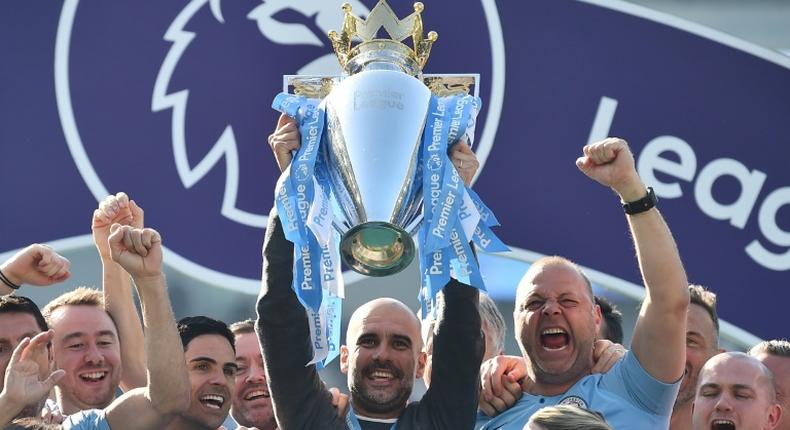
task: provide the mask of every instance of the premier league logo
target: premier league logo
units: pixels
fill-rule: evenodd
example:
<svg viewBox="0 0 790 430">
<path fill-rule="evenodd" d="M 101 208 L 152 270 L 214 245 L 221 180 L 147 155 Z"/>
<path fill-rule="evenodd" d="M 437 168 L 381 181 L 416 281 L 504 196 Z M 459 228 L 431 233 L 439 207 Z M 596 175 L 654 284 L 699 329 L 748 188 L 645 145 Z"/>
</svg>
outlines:
<svg viewBox="0 0 790 430">
<path fill-rule="evenodd" d="M 168 262 L 180 270 L 222 287 L 255 292 L 260 274 L 260 245 L 273 197 L 274 184 L 279 173 L 265 140 L 276 122 L 276 114 L 270 107 L 272 97 L 281 90 L 283 74 L 331 74 L 340 72 L 326 32 L 341 26 L 340 1 L 224 0 L 194 0 L 182 3 L 92 2 L 65 1 L 61 12 L 55 58 L 55 78 L 59 113 L 69 148 L 80 173 L 97 200 L 111 192 L 126 191 L 146 209 L 146 223 L 165 233 Z M 438 4 L 428 9 L 440 37 L 428 73 L 458 71 L 482 74 L 480 94 L 486 104 L 479 116 L 476 148 L 482 165 L 492 145 L 501 109 L 504 87 L 504 49 L 496 6 L 492 0 L 467 0 L 449 9 Z M 373 2 L 351 1 L 354 11 L 365 17 Z"/>
</svg>

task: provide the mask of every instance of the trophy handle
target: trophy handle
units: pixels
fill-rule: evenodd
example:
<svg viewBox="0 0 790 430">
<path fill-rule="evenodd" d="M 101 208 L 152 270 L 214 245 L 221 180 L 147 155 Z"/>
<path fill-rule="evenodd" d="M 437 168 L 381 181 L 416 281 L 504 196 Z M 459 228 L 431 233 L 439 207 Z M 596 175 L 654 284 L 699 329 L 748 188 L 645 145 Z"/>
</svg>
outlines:
<svg viewBox="0 0 790 430">
<path fill-rule="evenodd" d="M 480 74 L 422 74 L 422 80 L 432 93 L 441 97 L 456 95 L 472 95 L 479 98 L 479 90 Z M 300 95 L 308 98 L 325 99 L 331 91 L 345 76 L 339 75 L 283 75 L 283 91 L 291 94 Z"/>
</svg>

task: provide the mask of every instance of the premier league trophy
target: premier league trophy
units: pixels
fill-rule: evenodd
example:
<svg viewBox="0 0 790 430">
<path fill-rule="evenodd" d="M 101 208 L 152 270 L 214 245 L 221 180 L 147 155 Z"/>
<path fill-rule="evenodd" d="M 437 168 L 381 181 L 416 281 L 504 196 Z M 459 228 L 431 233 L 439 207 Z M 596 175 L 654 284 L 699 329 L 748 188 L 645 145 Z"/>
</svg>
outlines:
<svg viewBox="0 0 790 430">
<path fill-rule="evenodd" d="M 294 289 L 311 316 L 315 355 L 313 363 L 323 363 L 333 359 L 333 339 L 339 339 L 339 307 L 343 292 L 339 256 L 352 269 L 367 276 L 386 276 L 402 271 L 418 254 L 422 273 L 421 303 L 427 316 L 436 293 L 453 277 L 477 288 L 485 288 L 469 244 L 473 240 L 480 249 L 493 252 L 507 249 L 490 230 L 497 220 L 474 192 L 466 187 L 446 153 L 453 144 L 471 144 L 480 100 L 469 91 L 476 83 L 475 76 L 443 75 L 426 76 L 421 72 L 438 37 L 434 31 L 423 37 L 422 3 L 414 3 L 414 13 L 400 20 L 384 0 L 380 0 L 365 20 L 353 15 L 350 4 L 343 4 L 345 19 L 341 31 L 328 34 L 344 72 L 343 76 L 286 76 L 287 88 L 293 90 L 276 96 L 273 107 L 298 121 L 302 145 L 277 184 L 276 201 L 287 238 L 295 244 Z M 376 38 L 383 28 L 390 38 Z M 411 37 L 412 47 L 402 42 Z"/>
</svg>

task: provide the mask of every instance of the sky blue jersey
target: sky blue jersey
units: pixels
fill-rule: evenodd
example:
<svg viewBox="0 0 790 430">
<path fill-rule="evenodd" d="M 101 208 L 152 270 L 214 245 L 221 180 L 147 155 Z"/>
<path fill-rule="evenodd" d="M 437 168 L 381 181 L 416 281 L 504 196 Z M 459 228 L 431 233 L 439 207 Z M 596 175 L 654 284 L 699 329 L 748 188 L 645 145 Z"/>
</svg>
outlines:
<svg viewBox="0 0 790 430">
<path fill-rule="evenodd" d="M 667 384 L 657 380 L 645 371 L 633 353 L 627 351 L 624 357 L 605 374 L 595 374 L 584 377 L 563 394 L 556 396 L 542 396 L 525 393 L 513 407 L 493 419 L 479 411 L 476 430 L 522 430 L 533 413 L 544 407 L 561 404 L 572 404 L 602 413 L 608 422 L 614 429 L 645 430 L 667 429 L 673 406 L 679 387 L 680 381 L 672 384 Z"/>
<path fill-rule="evenodd" d="M 75 414 L 67 416 L 62 425 L 62 430 L 110 430 L 110 427 L 107 421 L 103 410 L 94 409 L 90 410 L 81 411 Z"/>
</svg>

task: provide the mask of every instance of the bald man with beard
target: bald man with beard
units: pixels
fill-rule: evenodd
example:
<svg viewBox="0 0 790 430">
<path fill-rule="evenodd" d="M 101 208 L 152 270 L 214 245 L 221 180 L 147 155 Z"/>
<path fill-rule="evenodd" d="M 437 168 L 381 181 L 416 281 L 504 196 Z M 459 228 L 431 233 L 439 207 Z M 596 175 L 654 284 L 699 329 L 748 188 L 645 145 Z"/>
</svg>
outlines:
<svg viewBox="0 0 790 430">
<path fill-rule="evenodd" d="M 313 358 L 308 318 L 293 289 L 293 244 L 286 240 L 277 211 L 272 209 L 263 247 L 264 262 L 262 287 L 257 306 L 258 317 L 256 327 L 263 352 L 267 378 L 277 421 L 280 429 L 340 429 L 383 430 L 397 426 L 397 430 L 420 429 L 473 429 L 478 399 L 478 374 L 484 348 L 478 304 L 478 290 L 453 279 L 444 287 L 445 308 L 437 329 L 434 344 L 433 383 L 420 402 L 407 403 L 416 379 L 422 377 L 426 362 L 418 319 L 403 303 L 391 298 L 376 299 L 363 305 L 353 313 L 348 325 L 345 344 L 340 347 L 340 368 L 347 376 L 351 407 L 345 417 L 338 417 L 331 395 L 317 374 L 315 365 L 304 366 Z M 269 141 L 281 170 L 287 168 L 299 143 L 299 132 L 293 120 L 282 116 Z M 450 150 L 450 158 L 468 186 L 479 164 L 468 145 L 458 143 Z"/>
<path fill-rule="evenodd" d="M 292 288 L 293 245 L 285 239 L 277 212 L 272 210 L 264 248 L 264 281 L 257 308 L 258 312 L 257 329 L 264 356 L 267 377 L 278 424 L 281 429 L 337 429 L 356 428 L 364 430 L 388 429 L 397 423 L 397 429 L 471 429 L 474 424 L 478 398 L 477 379 L 483 352 L 477 290 L 452 279 L 445 289 L 445 313 L 439 324 L 434 344 L 433 384 L 421 401 L 408 404 L 415 380 L 423 375 L 426 359 L 420 334 L 420 322 L 407 306 L 395 299 L 381 298 L 367 303 L 355 311 L 350 320 L 346 336 L 346 345 L 341 346 L 340 368 L 348 377 L 351 407 L 346 417 L 338 417 L 330 394 L 317 374 L 315 365 L 305 366 L 312 356 L 307 316 Z"/>
<path fill-rule="evenodd" d="M 636 170 L 634 158 L 626 142 L 618 138 L 610 138 L 583 147 L 583 156 L 577 159 L 576 165 L 588 177 L 618 193 L 626 214 L 644 283 L 646 294 L 634 331 L 630 351 L 605 374 L 593 375 L 593 347 L 600 327 L 601 311 L 595 303 L 590 281 L 578 265 L 560 256 L 544 257 L 534 262 L 521 280 L 516 295 L 514 315 L 516 338 L 527 366 L 531 384 L 512 408 L 494 418 L 481 413 L 478 428 L 489 430 L 498 429 L 521 430 L 536 411 L 543 407 L 558 404 L 576 404 L 601 412 L 612 427 L 651 430 L 668 427 L 672 407 L 684 369 L 686 318 L 689 302 L 688 283 L 678 251 L 669 229 L 657 208 L 654 193 L 644 185 Z"/>
</svg>

